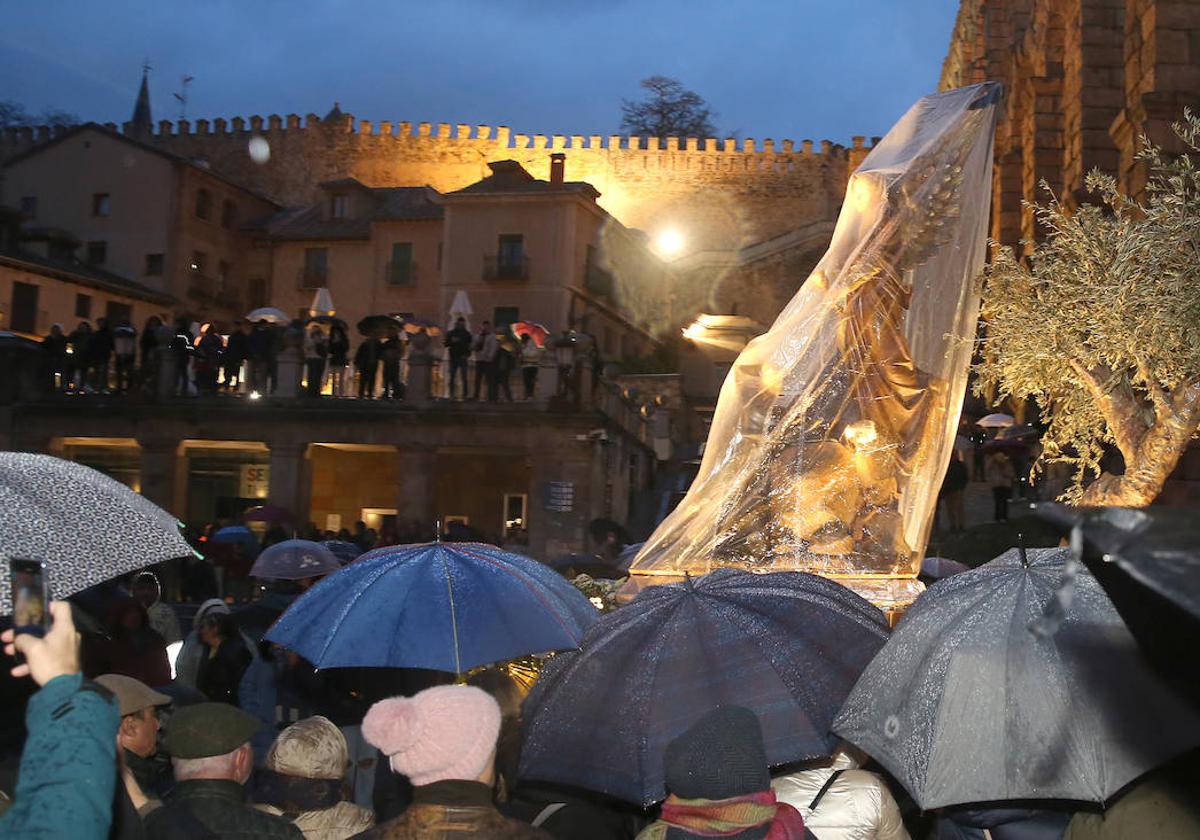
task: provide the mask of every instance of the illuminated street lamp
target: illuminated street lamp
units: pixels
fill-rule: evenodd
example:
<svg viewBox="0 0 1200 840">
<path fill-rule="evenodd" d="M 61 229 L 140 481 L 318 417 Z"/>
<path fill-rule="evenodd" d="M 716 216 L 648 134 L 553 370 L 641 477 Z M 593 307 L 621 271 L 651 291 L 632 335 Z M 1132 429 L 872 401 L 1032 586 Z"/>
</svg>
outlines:
<svg viewBox="0 0 1200 840">
<path fill-rule="evenodd" d="M 681 253 L 685 243 L 683 235 L 679 230 L 672 228 L 668 228 L 659 232 L 655 239 L 655 249 L 662 257 L 674 257 Z"/>
</svg>

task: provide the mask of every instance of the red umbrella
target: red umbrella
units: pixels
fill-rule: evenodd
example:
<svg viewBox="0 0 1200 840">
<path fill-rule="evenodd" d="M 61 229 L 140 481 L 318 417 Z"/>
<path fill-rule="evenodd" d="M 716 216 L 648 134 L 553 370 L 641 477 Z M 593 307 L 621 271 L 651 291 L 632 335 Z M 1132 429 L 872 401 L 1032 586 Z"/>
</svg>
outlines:
<svg viewBox="0 0 1200 840">
<path fill-rule="evenodd" d="M 537 322 L 525 321 L 517 321 L 510 325 L 511 331 L 518 339 L 525 335 L 529 335 L 539 349 L 544 346 L 546 338 L 549 336 L 550 332 L 545 326 Z"/>
<path fill-rule="evenodd" d="M 257 521 L 265 522 L 271 525 L 278 525 L 292 520 L 292 514 L 287 510 L 274 504 L 267 504 L 249 509 L 243 516 L 243 520 L 248 522 Z"/>
</svg>

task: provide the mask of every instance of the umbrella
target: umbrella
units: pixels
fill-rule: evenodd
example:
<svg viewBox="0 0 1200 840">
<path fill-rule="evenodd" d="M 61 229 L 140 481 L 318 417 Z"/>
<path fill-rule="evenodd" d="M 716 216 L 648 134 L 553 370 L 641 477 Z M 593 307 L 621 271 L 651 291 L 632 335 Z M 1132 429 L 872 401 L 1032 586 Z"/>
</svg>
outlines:
<svg viewBox="0 0 1200 840">
<path fill-rule="evenodd" d="M 334 554 L 322 544 L 302 539 L 292 539 L 276 543 L 264 549 L 259 555 L 249 572 L 252 577 L 281 580 L 297 580 L 328 575 L 341 569 L 342 565 Z"/>
<path fill-rule="evenodd" d="M 253 310 L 246 315 L 246 320 L 252 323 L 256 323 L 264 320 L 272 324 L 277 324 L 284 325 L 289 324 L 291 320 L 287 314 L 276 308 L 270 307 L 263 307 Z"/>
<path fill-rule="evenodd" d="M 306 320 L 306 325 L 314 323 L 331 327 L 336 325 L 341 327 L 344 331 L 348 326 L 344 320 L 331 315 L 316 315 Z"/>
<path fill-rule="evenodd" d="M 377 548 L 324 580 L 300 597 L 267 634 L 267 638 L 297 652 L 317 667 L 413 667 L 461 673 L 478 666 L 531 654 L 577 647 L 586 628 L 599 617 L 597 611 L 579 591 L 552 570 L 531 559 L 479 543 L 431 543 Z"/>
<path fill-rule="evenodd" d="M 390 315 L 377 314 L 366 316 L 358 322 L 357 327 L 361 335 L 369 337 L 378 335 L 392 327 L 403 328 L 404 320 Z"/>
<path fill-rule="evenodd" d="M 338 560 L 343 565 L 351 563 L 363 553 L 361 548 L 357 545 L 351 542 L 339 540 L 327 540 L 322 543 Z"/>
<path fill-rule="evenodd" d="M 418 334 L 423 328 L 429 336 L 437 336 L 441 335 L 441 329 L 439 325 L 431 320 L 420 318 L 409 318 L 404 320 L 403 325 L 404 330 L 410 334 Z"/>
<path fill-rule="evenodd" d="M 314 317 L 321 315 L 334 316 L 336 312 L 329 289 L 325 287 L 320 287 L 315 293 L 309 308 L 309 314 Z"/>
<path fill-rule="evenodd" d="M 971 570 L 968 566 L 952 559 L 933 556 L 927 556 L 921 561 L 920 576 L 938 580 Z"/>
<path fill-rule="evenodd" d="M 209 541 L 211 545 L 240 544 L 250 557 L 256 556 L 260 548 L 258 540 L 250 529 L 241 525 L 223 527 L 215 532 Z"/>
<path fill-rule="evenodd" d="M 975 424 L 983 428 L 1003 428 L 1015 425 L 1015 420 L 1011 415 L 1000 413 L 993 413 L 982 418 Z"/>
<path fill-rule="evenodd" d="M 134 327 L 127 325 L 122 325 L 117 327 L 113 331 L 114 335 L 129 336 L 136 336 L 136 330 Z"/>
<path fill-rule="evenodd" d="M 1000 429 L 995 436 L 995 440 L 1018 440 L 1022 439 L 1035 438 L 1039 435 L 1039 431 L 1033 426 L 1026 424 L 1019 424 L 1006 427 Z"/>
<path fill-rule="evenodd" d="M 194 550 L 184 539 L 175 518 L 123 484 L 89 467 L 45 455 L 16 452 L 0 452 L 0 554 L 10 558 L 45 561 L 51 594 L 60 599 L 101 582 L 157 562 L 192 555 Z M 0 575 L 0 609 L 8 610 L 10 581 L 7 573 Z"/>
<path fill-rule="evenodd" d="M 605 615 L 586 634 L 580 651 L 555 656 L 547 665 L 523 707 L 525 724 L 519 776 L 599 791 L 643 806 L 664 799 L 663 764 L 666 745 L 709 710 L 722 703 L 735 703 L 753 709 L 762 724 L 768 760 L 771 765 L 830 755 L 835 745 L 828 726 L 856 679 L 888 637 L 888 625 L 879 610 L 845 587 L 823 578 L 795 571 L 761 575 L 723 567 L 696 581 L 648 587 L 628 605 Z"/>
<path fill-rule="evenodd" d="M 269 503 L 251 508 L 242 517 L 244 521 L 251 522 L 259 521 L 274 525 L 292 521 L 292 514 L 284 508 Z"/>
<path fill-rule="evenodd" d="M 1122 620 L 1091 574 L 1078 566 L 1061 589 L 1070 551 L 1058 548 L 1009 551 L 979 568 L 941 581 L 918 599 L 853 689 L 832 729 L 871 755 L 905 786 L 923 810 L 959 804 L 1004 800 L 1058 799 L 1103 802 L 1133 779 L 1200 742 L 1200 714 L 1153 675 Z"/>
<path fill-rule="evenodd" d="M 1200 705 L 1200 686 L 1195 679 L 1200 670 L 1200 648 L 1194 643 L 1200 631 L 1200 520 L 1189 509 L 1154 506 L 1144 509 L 1109 507 L 1080 510 L 1056 503 L 1035 503 L 1035 513 L 1069 533 L 1078 525 L 1081 533 L 1081 558 L 1100 583 L 1144 652 L 1162 676 L 1192 697 Z"/>
<path fill-rule="evenodd" d="M 518 339 L 525 335 L 529 335 L 539 349 L 543 347 L 547 338 L 550 334 L 550 330 L 540 323 L 528 321 L 518 321 L 511 324 L 510 328 L 512 332 Z"/>
</svg>

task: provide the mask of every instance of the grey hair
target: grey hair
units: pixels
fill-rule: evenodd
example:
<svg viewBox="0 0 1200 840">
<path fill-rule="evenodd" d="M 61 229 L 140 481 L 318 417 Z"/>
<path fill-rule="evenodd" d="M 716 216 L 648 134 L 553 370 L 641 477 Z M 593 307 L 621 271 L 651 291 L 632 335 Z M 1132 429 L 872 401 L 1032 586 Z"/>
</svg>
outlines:
<svg viewBox="0 0 1200 840">
<path fill-rule="evenodd" d="M 228 779 L 241 782 L 237 777 L 236 768 L 236 762 L 237 754 L 248 744 L 243 744 L 228 753 L 201 758 L 183 758 L 175 757 L 171 759 L 176 781 L 183 781 L 191 779 Z"/>
</svg>

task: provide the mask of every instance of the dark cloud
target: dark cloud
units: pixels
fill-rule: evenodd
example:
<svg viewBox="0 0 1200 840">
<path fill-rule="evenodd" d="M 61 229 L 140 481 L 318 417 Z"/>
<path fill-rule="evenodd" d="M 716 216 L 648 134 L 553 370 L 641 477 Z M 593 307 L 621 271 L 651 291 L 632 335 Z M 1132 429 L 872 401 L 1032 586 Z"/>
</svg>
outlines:
<svg viewBox="0 0 1200 840">
<path fill-rule="evenodd" d="M 958 0 L 846 0 L 837 3 L 760 0 L 741 2 L 480 0 L 303 2 L 212 0 L 206 3 L 114 2 L 99 4 L 47 0 L 8 8 L 0 43 L 0 97 L 21 100 L 32 112 L 54 106 L 93 120 L 128 120 L 144 59 L 151 61 L 154 118 L 176 118 L 179 109 L 172 97 L 183 74 L 192 75 L 189 115 L 206 117 L 277 113 L 324 113 L 335 100 L 362 119 L 505 124 L 522 133 L 610 134 L 618 130 L 620 98 L 638 96 L 637 80 L 657 72 L 676 77 L 710 101 L 720 130 L 758 138 L 831 139 L 844 143 L 853 134 L 882 134 L 914 99 L 934 89 L 953 24 Z"/>
</svg>

